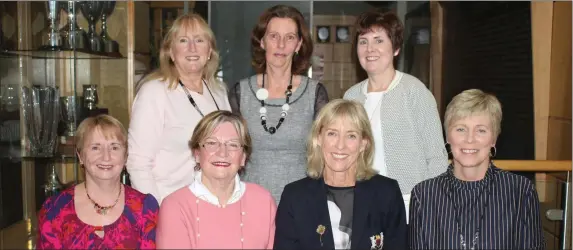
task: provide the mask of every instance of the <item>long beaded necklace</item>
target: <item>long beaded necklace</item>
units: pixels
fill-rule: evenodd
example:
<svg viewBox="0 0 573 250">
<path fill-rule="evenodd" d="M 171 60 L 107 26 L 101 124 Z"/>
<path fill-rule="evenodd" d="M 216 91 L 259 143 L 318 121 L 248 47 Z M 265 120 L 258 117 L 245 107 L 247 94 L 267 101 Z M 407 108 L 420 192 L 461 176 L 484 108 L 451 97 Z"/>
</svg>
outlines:
<svg viewBox="0 0 573 250">
<path fill-rule="evenodd" d="M 243 229 L 244 227 L 244 217 L 246 216 L 246 212 L 244 212 L 243 201 L 242 203 L 243 199 L 239 197 L 240 217 L 240 226 L 239 224 L 240 229 L 240 233 L 241 249 L 244 249 L 244 240 L 245 242 Z M 200 211 L 199 207 L 199 203 L 201 202 L 199 198 L 196 198 L 196 212 L 197 210 L 196 225 L 197 229 L 196 240 L 199 241 L 200 239 L 200 215 L 199 211 Z M 220 206 L 220 205 L 218 207 L 223 209 L 226 207 L 224 206 Z M 204 201 L 205 202 L 209 203 L 210 202 Z"/>
<path fill-rule="evenodd" d="M 188 99 L 193 106 L 198 112 L 201 116 L 202 117 L 204 117 L 204 115 L 201 111 L 191 95 L 187 89 L 187 88 L 179 79 L 179 83 L 182 88 L 186 94 L 188 98 Z M 217 110 L 220 110 L 218 105 L 212 93 L 204 79 L 203 80 L 203 85 L 204 83 L 208 91 L 211 96 L 213 101 L 216 106 Z"/>
<path fill-rule="evenodd" d="M 86 188 L 86 193 L 88 198 L 92 203 L 96 212 L 97 213 L 101 215 L 106 215 L 108 211 L 117 205 L 118 202 L 121 194 L 122 186 L 124 185 L 120 184 L 118 195 L 113 205 L 107 206 L 102 206 L 100 205 L 91 198 L 88 192 L 87 185 L 84 181 L 85 190 Z"/>
<path fill-rule="evenodd" d="M 265 74 L 263 74 L 262 79 L 262 87 L 256 92 L 256 96 L 261 102 L 260 114 L 261 124 L 265 130 L 271 134 L 277 133 L 276 132 L 284 121 L 288 113 L 289 107 L 290 109 L 289 103 L 289 99 L 292 94 L 292 83 L 293 75 L 291 74 L 290 82 L 285 92 L 286 99 L 285 100 L 285 104 L 282 105 L 281 117 L 280 117 L 279 121 L 275 127 L 267 127 L 266 121 L 267 119 L 267 110 L 265 106 L 265 101 L 269 95 L 268 90 L 265 89 Z"/>
</svg>

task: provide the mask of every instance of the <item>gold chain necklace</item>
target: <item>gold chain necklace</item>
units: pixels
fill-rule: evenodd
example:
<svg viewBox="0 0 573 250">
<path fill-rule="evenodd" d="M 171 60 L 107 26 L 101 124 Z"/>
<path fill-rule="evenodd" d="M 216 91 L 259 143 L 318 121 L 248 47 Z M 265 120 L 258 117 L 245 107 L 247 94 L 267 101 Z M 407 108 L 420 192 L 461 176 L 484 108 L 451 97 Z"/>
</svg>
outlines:
<svg viewBox="0 0 573 250">
<path fill-rule="evenodd" d="M 93 203 L 95 211 L 99 214 L 102 215 L 106 215 L 108 211 L 109 210 L 113 208 L 118 202 L 121 194 L 122 187 L 121 183 L 120 185 L 119 192 L 117 197 L 113 205 L 107 206 L 102 206 L 100 205 L 91 198 L 88 192 L 87 185 L 84 181 L 84 184 L 86 191 L 87 196 L 89 200 Z"/>
</svg>

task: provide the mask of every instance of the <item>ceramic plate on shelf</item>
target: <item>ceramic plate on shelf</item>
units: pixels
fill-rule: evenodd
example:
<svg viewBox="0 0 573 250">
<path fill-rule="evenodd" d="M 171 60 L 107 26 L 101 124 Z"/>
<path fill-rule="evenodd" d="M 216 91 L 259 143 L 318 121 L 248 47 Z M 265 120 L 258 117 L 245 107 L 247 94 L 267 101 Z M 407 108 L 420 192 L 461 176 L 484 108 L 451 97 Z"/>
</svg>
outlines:
<svg viewBox="0 0 573 250">
<path fill-rule="evenodd" d="M 350 42 L 350 34 L 349 27 L 347 26 L 337 26 L 336 29 L 336 41 L 340 43 L 343 43 Z"/>
<path fill-rule="evenodd" d="M 317 32 L 318 42 L 322 43 L 326 43 L 330 41 L 330 28 L 327 26 L 317 26 Z"/>
</svg>

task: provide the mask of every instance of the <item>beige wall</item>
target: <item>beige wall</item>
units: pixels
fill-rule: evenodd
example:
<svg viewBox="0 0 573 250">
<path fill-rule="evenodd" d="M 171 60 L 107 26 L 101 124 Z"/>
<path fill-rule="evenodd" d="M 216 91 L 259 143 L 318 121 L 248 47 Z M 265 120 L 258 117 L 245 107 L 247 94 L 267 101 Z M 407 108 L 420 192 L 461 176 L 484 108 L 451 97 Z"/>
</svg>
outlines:
<svg viewBox="0 0 573 250">
<path fill-rule="evenodd" d="M 536 160 L 571 160 L 571 121 L 572 117 L 571 110 L 571 80 L 572 54 L 571 45 L 572 27 L 571 2 L 532 2 L 532 36 L 533 58 L 534 99 L 535 115 L 535 152 Z"/>
<path fill-rule="evenodd" d="M 535 160 L 571 160 L 572 147 L 571 146 L 572 132 L 571 122 L 572 118 L 571 109 L 572 102 L 571 93 L 572 80 L 571 76 L 572 60 L 572 25 L 571 2 L 531 2 L 531 9 L 534 100 L 535 144 Z M 554 209 L 562 207 L 562 195 L 564 191 L 561 184 L 567 179 L 563 174 L 548 174 L 538 173 L 536 177 L 536 184 L 539 195 L 544 231 L 548 249 L 556 249 L 559 245 L 560 223 L 548 220 L 544 215 L 548 209 Z M 571 237 L 570 230 L 565 237 Z M 571 248 L 571 239 L 567 248 Z"/>
</svg>

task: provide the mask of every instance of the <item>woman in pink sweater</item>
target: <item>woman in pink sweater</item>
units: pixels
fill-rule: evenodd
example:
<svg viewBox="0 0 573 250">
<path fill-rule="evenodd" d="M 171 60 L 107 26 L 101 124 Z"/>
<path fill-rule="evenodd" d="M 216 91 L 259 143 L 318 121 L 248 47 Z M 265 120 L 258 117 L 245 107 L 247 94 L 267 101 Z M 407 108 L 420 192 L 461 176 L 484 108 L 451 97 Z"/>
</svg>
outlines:
<svg viewBox="0 0 573 250">
<path fill-rule="evenodd" d="M 197 14 L 186 14 L 177 18 L 165 36 L 160 49 L 159 69 L 145 78 L 134 100 L 129 127 L 129 151 L 127 165 L 132 187 L 144 194 L 151 193 L 160 204 L 165 197 L 176 190 L 190 184 L 193 179 L 195 162 L 187 146 L 187 142 L 199 120 L 205 115 L 215 110 L 230 110 L 229 104 L 224 83 L 216 79 L 215 74 L 220 64 L 214 34 L 204 19 Z"/>
<path fill-rule="evenodd" d="M 158 248 L 165 249 L 272 249 L 274 240 L 276 204 L 269 191 L 256 184 L 241 182 L 238 173 L 243 170 L 252 150 L 250 137 L 244 119 L 228 111 L 216 111 L 205 116 L 198 124 L 193 134 L 189 145 L 197 162 L 196 173 L 193 183 L 176 191 L 165 198 L 160 208 L 156 240 Z"/>
</svg>

